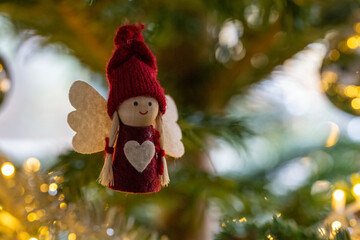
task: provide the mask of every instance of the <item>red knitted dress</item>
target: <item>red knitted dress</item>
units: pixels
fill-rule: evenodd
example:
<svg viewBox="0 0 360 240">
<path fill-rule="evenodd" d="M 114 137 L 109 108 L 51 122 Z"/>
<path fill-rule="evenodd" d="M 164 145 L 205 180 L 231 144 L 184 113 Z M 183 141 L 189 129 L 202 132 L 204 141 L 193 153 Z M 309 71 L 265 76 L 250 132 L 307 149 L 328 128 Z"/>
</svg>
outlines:
<svg viewBox="0 0 360 240">
<path fill-rule="evenodd" d="M 133 127 L 125 125 L 121 123 L 115 150 L 113 157 L 113 165 L 114 185 L 108 187 L 117 191 L 133 193 L 149 193 L 161 191 L 160 176 L 162 173 L 162 169 L 161 152 L 159 142 L 160 133 L 151 125 L 144 127 Z M 155 154 L 144 170 L 140 172 L 131 164 L 125 155 L 124 148 L 126 143 L 132 140 L 137 141 L 140 145 L 146 141 L 149 141 L 153 143 L 155 148 Z"/>
</svg>

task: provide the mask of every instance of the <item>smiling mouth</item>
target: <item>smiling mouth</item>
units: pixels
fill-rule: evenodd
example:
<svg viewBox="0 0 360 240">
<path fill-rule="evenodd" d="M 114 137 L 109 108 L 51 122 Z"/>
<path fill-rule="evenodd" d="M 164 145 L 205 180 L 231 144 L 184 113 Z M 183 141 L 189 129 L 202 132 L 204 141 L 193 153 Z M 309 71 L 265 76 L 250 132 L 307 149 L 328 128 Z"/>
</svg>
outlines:
<svg viewBox="0 0 360 240">
<path fill-rule="evenodd" d="M 145 115 L 149 112 L 147 111 L 143 113 L 144 112 L 139 111 L 139 112 L 141 115 Z"/>
</svg>

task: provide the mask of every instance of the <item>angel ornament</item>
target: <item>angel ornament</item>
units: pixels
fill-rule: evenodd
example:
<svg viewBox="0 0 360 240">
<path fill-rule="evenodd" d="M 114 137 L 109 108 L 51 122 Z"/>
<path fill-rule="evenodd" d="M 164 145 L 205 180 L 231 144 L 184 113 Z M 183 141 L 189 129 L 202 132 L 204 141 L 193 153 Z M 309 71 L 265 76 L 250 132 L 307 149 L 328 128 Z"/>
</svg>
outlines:
<svg viewBox="0 0 360 240">
<path fill-rule="evenodd" d="M 159 191 L 162 186 L 168 186 L 169 180 L 165 155 L 178 158 L 184 154 L 184 147 L 181 141 L 182 134 L 177 122 L 178 116 L 176 106 L 171 97 L 165 96 L 164 91 L 157 80 L 157 68 L 156 59 L 144 42 L 141 32 L 144 26 L 130 25 L 125 25 L 118 28 L 114 41 L 116 47 L 106 69 L 109 86 L 109 93 L 107 102 L 98 92 L 85 82 L 77 81 L 70 87 L 69 98 L 71 103 L 76 110 L 68 114 L 68 122 L 70 126 L 76 133 L 72 141 L 75 151 L 85 154 L 89 154 L 105 150 L 106 154 L 104 165 L 98 180 L 101 184 L 114 190 L 132 193 L 150 193 Z"/>
</svg>

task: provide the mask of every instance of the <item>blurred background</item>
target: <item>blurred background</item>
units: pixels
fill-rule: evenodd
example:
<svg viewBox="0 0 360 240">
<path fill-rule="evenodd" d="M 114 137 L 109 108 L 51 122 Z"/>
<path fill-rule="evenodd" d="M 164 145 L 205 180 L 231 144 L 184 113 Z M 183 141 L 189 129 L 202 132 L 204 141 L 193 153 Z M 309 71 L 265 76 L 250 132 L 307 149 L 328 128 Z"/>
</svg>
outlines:
<svg viewBox="0 0 360 240">
<path fill-rule="evenodd" d="M 360 239 L 360 2 L 356 0 L 245 0 L 241 1 L 215 0 L 183 1 L 111 0 L 25 0 L 9 1 L 1 0 L 0 5 L 0 239 L 39 240 L 113 239 L 118 240 L 192 240 L 229 239 L 233 240 L 282 239 Z M 104 153 L 81 155 L 72 150 L 71 141 L 74 133 L 66 123 L 67 114 L 73 110 L 68 100 L 68 90 L 75 80 L 87 81 L 106 98 L 108 90 L 105 73 L 106 64 L 112 54 L 114 37 L 117 27 L 126 21 L 145 24 L 143 34 L 146 42 L 157 58 L 159 71 L 158 78 L 167 93 L 175 99 L 178 108 L 186 153 L 180 160 L 168 159 L 171 183 L 157 194 L 141 195 L 118 193 L 101 186 L 96 181 L 102 167 Z"/>
</svg>

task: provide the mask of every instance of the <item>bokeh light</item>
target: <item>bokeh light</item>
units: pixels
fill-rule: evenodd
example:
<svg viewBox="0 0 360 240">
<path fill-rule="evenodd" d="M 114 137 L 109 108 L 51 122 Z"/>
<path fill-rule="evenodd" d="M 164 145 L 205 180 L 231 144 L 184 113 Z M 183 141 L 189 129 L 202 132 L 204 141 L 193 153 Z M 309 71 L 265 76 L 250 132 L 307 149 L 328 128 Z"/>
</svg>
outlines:
<svg viewBox="0 0 360 240">
<path fill-rule="evenodd" d="M 344 199 L 345 198 L 345 194 L 343 190 L 337 189 L 339 190 L 335 190 L 333 193 L 333 198 L 338 201 L 340 201 Z"/>
<path fill-rule="evenodd" d="M 360 184 L 356 184 L 355 186 L 354 184 L 353 190 L 354 194 L 359 197 L 360 197 Z"/>
<path fill-rule="evenodd" d="M 27 217 L 27 218 L 29 222 L 33 222 L 39 219 L 38 218 L 38 217 L 36 213 L 32 212 L 33 213 L 29 213 Z"/>
<path fill-rule="evenodd" d="M 330 51 L 329 55 L 329 59 L 332 61 L 336 61 L 338 60 L 340 56 L 340 52 L 336 49 L 334 49 Z"/>
<path fill-rule="evenodd" d="M 351 85 L 347 85 L 349 86 L 346 86 L 344 90 L 344 94 L 348 97 L 353 98 L 358 96 L 359 94 L 359 90 L 357 86 Z"/>
<path fill-rule="evenodd" d="M 48 184 L 44 184 L 46 183 L 42 184 L 41 183 L 40 188 L 41 192 L 45 192 L 43 193 L 48 192 L 49 188 Z"/>
<path fill-rule="evenodd" d="M 354 98 L 351 102 L 351 104 L 352 108 L 356 110 L 360 109 L 360 98 Z"/>
<path fill-rule="evenodd" d="M 68 236 L 68 240 L 76 240 L 77 238 L 76 234 L 74 233 L 70 233 Z"/>
<path fill-rule="evenodd" d="M 8 70 L 4 61 L 0 55 L 0 106 L 4 101 L 6 96 L 10 90 L 11 88 L 11 83 L 9 75 Z"/>
<path fill-rule="evenodd" d="M 359 46 L 358 43 L 358 38 L 357 36 L 353 36 L 349 38 L 348 38 L 347 42 L 347 46 L 351 49 L 355 49 Z"/>
<path fill-rule="evenodd" d="M 335 231 L 339 230 L 342 226 L 342 224 L 338 221 L 334 221 L 331 226 L 332 230 Z"/>
<path fill-rule="evenodd" d="M 41 166 L 40 162 L 37 158 L 31 157 L 32 158 L 28 158 L 25 162 L 24 165 L 24 169 L 29 172 L 36 172 L 40 170 L 40 166 Z"/>
<path fill-rule="evenodd" d="M 110 228 L 107 228 L 106 232 L 108 236 L 113 236 L 114 234 L 114 229 Z"/>
<path fill-rule="evenodd" d="M 334 146 L 337 142 L 339 138 L 340 132 L 339 126 L 336 124 L 332 122 L 329 122 L 330 126 L 330 132 L 325 145 L 326 147 L 330 147 Z"/>
<path fill-rule="evenodd" d="M 15 172 L 15 167 L 9 162 L 4 163 L 1 167 L 1 171 L 4 176 L 9 177 L 13 176 Z"/>
</svg>

